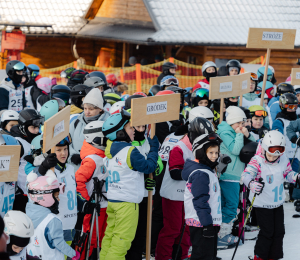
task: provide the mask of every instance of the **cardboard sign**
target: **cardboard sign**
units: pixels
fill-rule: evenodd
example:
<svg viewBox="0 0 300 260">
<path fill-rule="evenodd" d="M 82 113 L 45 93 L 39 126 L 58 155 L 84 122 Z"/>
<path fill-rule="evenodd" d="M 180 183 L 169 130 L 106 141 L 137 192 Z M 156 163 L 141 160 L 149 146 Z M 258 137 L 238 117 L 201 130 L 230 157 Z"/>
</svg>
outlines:
<svg viewBox="0 0 300 260">
<path fill-rule="evenodd" d="M 157 96 L 144 98 L 132 99 L 131 102 L 131 126 L 137 126 L 150 124 L 168 121 L 177 120 L 179 119 L 180 105 L 180 94 L 171 94 L 169 95 Z"/>
<path fill-rule="evenodd" d="M 296 34 L 296 29 L 282 29 L 260 28 L 249 28 L 247 45 L 245 46 L 248 48 L 260 48 L 283 49 L 294 49 L 295 38 Z"/>
<path fill-rule="evenodd" d="M 292 68 L 291 77 L 291 84 L 294 85 L 300 85 L 300 68 Z"/>
<path fill-rule="evenodd" d="M 237 75 L 233 76 L 229 76 L 217 77 L 210 78 L 210 85 L 209 98 L 210 100 L 215 99 L 225 98 L 239 96 L 247 93 L 250 92 L 250 79 L 251 73 L 244 73 Z"/>
<path fill-rule="evenodd" d="M 20 158 L 21 146 L 19 145 L 4 145 L 0 146 L 0 182 L 8 182 L 17 181 L 18 179 L 18 174 Z"/>
<path fill-rule="evenodd" d="M 45 153 L 52 148 L 64 138 L 69 135 L 70 113 L 70 106 L 67 106 L 59 112 L 47 120 L 44 125 L 43 140 L 43 153 Z"/>
</svg>

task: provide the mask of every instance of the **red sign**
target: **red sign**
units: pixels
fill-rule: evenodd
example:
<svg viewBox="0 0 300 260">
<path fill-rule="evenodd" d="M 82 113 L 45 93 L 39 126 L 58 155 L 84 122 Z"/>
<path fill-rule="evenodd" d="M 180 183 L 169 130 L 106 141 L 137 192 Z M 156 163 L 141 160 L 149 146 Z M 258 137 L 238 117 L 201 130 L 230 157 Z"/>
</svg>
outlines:
<svg viewBox="0 0 300 260">
<path fill-rule="evenodd" d="M 6 50 L 18 50 L 20 51 L 25 49 L 26 35 L 21 32 L 14 32 L 8 33 L 4 31 L 2 31 L 1 48 L 1 52 L 3 52 Z"/>
</svg>

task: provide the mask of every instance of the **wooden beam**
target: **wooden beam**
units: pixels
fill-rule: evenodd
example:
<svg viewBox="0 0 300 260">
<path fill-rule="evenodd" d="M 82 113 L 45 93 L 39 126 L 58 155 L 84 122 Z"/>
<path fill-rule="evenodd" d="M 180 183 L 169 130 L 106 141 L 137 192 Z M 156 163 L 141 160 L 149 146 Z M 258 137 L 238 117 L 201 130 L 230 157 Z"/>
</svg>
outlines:
<svg viewBox="0 0 300 260">
<path fill-rule="evenodd" d="M 85 19 L 91 20 L 94 19 L 99 10 L 101 6 L 104 1 L 105 0 L 93 0 L 93 1 L 90 6 L 90 7 L 85 16 Z"/>
<path fill-rule="evenodd" d="M 184 47 L 184 45 L 182 45 L 177 51 L 175 55 L 175 58 L 178 54 L 179 56 L 179 54 L 182 50 Z"/>
</svg>

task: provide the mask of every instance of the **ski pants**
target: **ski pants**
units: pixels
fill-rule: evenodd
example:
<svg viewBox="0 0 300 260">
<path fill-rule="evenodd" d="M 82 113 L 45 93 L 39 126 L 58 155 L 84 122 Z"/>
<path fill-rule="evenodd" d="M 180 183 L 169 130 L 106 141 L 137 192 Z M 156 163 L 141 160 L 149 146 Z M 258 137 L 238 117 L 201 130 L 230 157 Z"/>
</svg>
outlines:
<svg viewBox="0 0 300 260">
<path fill-rule="evenodd" d="M 238 204 L 239 206 L 239 196 L 240 186 L 239 182 L 220 181 L 221 193 L 221 197 L 222 217 L 222 222 L 225 223 L 230 223 L 235 217 L 236 219 Z"/>
<path fill-rule="evenodd" d="M 107 215 L 107 225 L 104 237 L 102 241 L 102 246 L 100 254 L 100 260 L 124 260 L 127 252 L 131 246 L 131 244 L 135 236 L 138 222 L 139 205 L 135 203 L 125 202 L 108 202 L 108 206 L 106 211 Z"/>
<path fill-rule="evenodd" d="M 98 216 L 98 220 L 99 240 L 99 247 L 101 248 L 102 239 L 103 239 L 105 231 L 107 225 L 106 223 L 107 219 L 106 208 L 101 208 L 100 211 L 100 215 Z M 93 250 L 97 248 L 96 226 L 96 221 L 95 219 L 94 224 L 92 238 L 90 248 L 89 255 L 90 257 L 93 251 Z M 84 216 L 83 225 L 83 232 L 90 232 L 91 224 L 91 220 L 92 214 L 87 214 Z M 80 258 L 81 260 L 85 259 L 86 252 L 87 248 L 87 242 L 89 241 L 86 241 L 83 252 L 82 253 Z"/>
<path fill-rule="evenodd" d="M 212 238 L 203 237 L 203 227 L 198 227 L 190 226 L 189 228 L 190 232 L 190 236 L 192 245 L 192 252 L 190 260 L 215 260 L 217 255 L 217 249 L 218 233 L 220 229 L 220 226 L 214 226 L 214 237 Z"/>
<path fill-rule="evenodd" d="M 260 229 L 254 250 L 254 254 L 258 256 L 263 259 L 279 259 L 283 258 L 283 238 L 285 234 L 284 219 L 284 214 L 283 205 L 273 209 L 259 208 L 255 208 L 257 219 L 258 224 Z"/>
<path fill-rule="evenodd" d="M 157 242 L 155 260 L 167 260 L 172 259 L 173 245 L 178 245 L 179 243 L 180 237 L 183 230 L 185 220 L 184 215 L 184 201 L 173 201 L 162 197 L 163 219 L 163 223 L 164 225 L 159 234 L 158 240 Z M 180 245 L 182 252 L 180 259 L 184 259 L 188 257 L 188 251 L 191 244 L 190 239 L 189 229 L 187 225 L 183 234 L 181 245 Z"/>
</svg>

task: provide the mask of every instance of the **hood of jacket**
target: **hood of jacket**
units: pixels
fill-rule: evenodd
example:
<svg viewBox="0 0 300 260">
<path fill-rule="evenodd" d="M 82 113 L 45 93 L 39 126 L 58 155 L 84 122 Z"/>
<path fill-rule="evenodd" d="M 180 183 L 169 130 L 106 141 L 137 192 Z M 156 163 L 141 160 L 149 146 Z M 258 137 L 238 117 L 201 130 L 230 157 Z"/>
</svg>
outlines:
<svg viewBox="0 0 300 260">
<path fill-rule="evenodd" d="M 254 101 L 257 97 L 258 99 L 258 95 L 254 93 L 247 93 L 243 95 L 244 98 L 249 101 Z"/>
<path fill-rule="evenodd" d="M 19 137 L 23 139 L 28 140 L 26 139 L 27 137 L 20 131 L 19 126 L 20 125 L 16 125 L 12 127 L 10 133 L 13 137 Z"/>
<path fill-rule="evenodd" d="M 83 112 L 83 110 L 72 104 L 71 107 L 70 113 L 71 115 L 74 114 L 79 114 Z"/>
<path fill-rule="evenodd" d="M 86 142 L 86 140 L 84 140 L 80 153 L 81 160 L 82 158 L 83 160 L 86 156 L 94 154 L 99 156 L 103 158 L 105 157 L 105 152 L 101 150 Z"/>
<path fill-rule="evenodd" d="M 236 135 L 235 131 L 226 121 L 222 121 L 218 126 L 217 134 L 219 135 L 225 132 L 229 133 L 229 134 L 234 136 Z"/>
<path fill-rule="evenodd" d="M 41 222 L 42 222 L 49 213 L 51 213 L 50 209 L 47 208 L 33 203 L 29 199 L 29 201 L 26 205 L 26 213 L 32 221 L 35 229 Z"/>
<path fill-rule="evenodd" d="M 183 180 L 187 181 L 191 173 L 196 170 L 200 170 L 202 169 L 209 170 L 213 172 L 213 170 L 208 166 L 189 159 L 186 160 L 186 161 L 183 169 L 181 175 L 183 179 Z"/>
<path fill-rule="evenodd" d="M 108 140 L 107 142 L 107 146 L 105 150 L 105 154 L 107 158 L 111 159 L 112 158 L 120 151 L 124 148 L 128 146 L 132 146 L 132 144 L 131 143 L 115 141 Z"/>
</svg>

